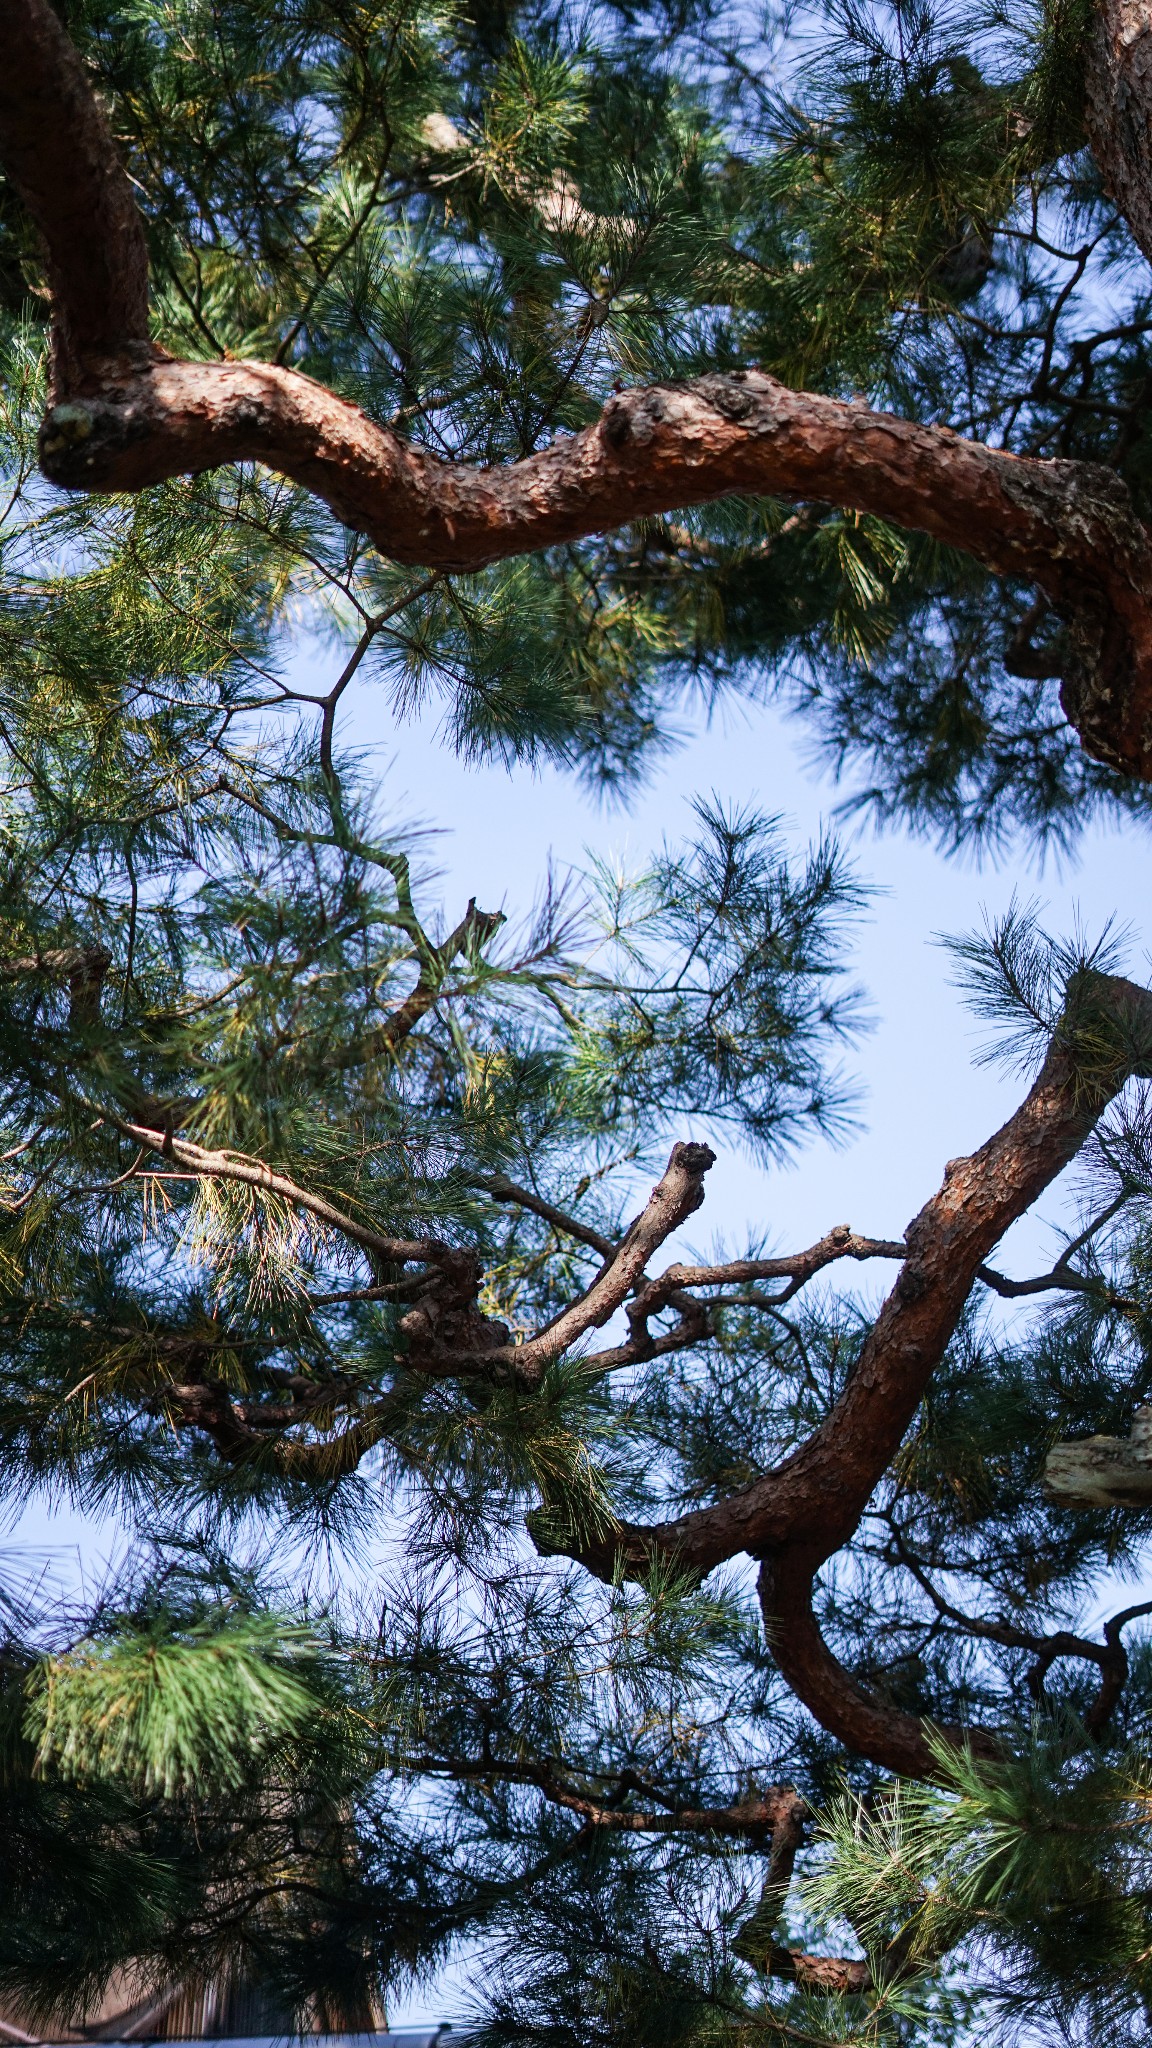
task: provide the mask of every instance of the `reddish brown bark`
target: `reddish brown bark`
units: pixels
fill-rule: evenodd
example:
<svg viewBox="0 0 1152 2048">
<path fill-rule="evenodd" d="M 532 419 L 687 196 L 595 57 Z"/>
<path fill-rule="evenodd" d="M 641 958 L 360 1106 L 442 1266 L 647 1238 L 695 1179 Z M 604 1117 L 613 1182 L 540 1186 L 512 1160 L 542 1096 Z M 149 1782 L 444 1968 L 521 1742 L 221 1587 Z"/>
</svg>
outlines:
<svg viewBox="0 0 1152 2048">
<path fill-rule="evenodd" d="M 0 156 L 39 230 L 43 242 L 53 308 L 54 368 L 58 390 L 69 393 L 100 389 L 118 367 L 127 371 L 149 359 L 148 258 L 143 228 L 134 197 L 87 74 L 54 9 L 44 0 L 0 0 Z"/>
<path fill-rule="evenodd" d="M 40 441 L 44 473 L 66 488 L 130 491 L 175 475 L 247 458 L 304 484 L 394 560 L 462 570 L 738 491 L 829 501 L 880 515 L 967 551 L 996 573 L 1035 583 L 1070 625 L 1077 666 L 1064 682 L 1064 705 L 1090 751 L 1128 773 L 1152 780 L 1152 545 L 1114 474 L 1082 464 L 1023 460 L 936 429 L 782 385 L 754 370 L 619 394 L 594 425 L 521 462 L 490 471 L 440 461 L 297 372 L 258 363 L 176 363 L 147 345 L 147 255 L 131 189 L 84 68 L 47 0 L 0 0 L 0 156 L 43 235 L 53 298 L 56 383 Z M 956 1324 L 978 1269 L 1002 1234 L 1071 1158 L 1127 1073 L 1148 1071 L 1152 999 L 1128 982 L 1087 975 L 1073 997 L 1081 1036 L 1089 1010 L 1106 1049 L 1095 1061 L 1058 1040 L 1020 1111 L 971 1158 L 956 1161 L 907 1234 L 907 1257 L 846 1390 L 822 1428 L 785 1463 L 737 1496 L 654 1529 L 614 1528 L 584 1562 L 609 1571 L 617 1558 L 641 1567 L 659 1551 L 702 1571 L 744 1550 L 763 1558 L 765 1623 L 794 1690 L 851 1745 L 902 1771 L 925 1768 L 924 1732 L 867 1697 L 822 1644 L 809 1608 L 813 1574 L 848 1538 L 899 1444 Z M 475 1315 L 473 1268 L 405 1318 L 423 1370 L 465 1371 L 481 1346 L 487 1367 L 530 1376 L 614 1311 L 643 1280 L 646 1258 L 696 1205 L 711 1156 L 704 1147 L 679 1146 L 651 1202 L 579 1304 L 525 1347 Z M 1152 207 L 1145 207 L 1147 19 L 1129 0 L 1105 0 L 1091 74 L 1089 119 L 1105 173 L 1142 246 L 1152 249 Z M 190 1171 L 209 1171 L 283 1193 L 363 1245 L 375 1234 L 259 1165 L 208 1154 L 161 1131 L 123 1124 L 136 1140 Z M 445 1261 L 445 1248 L 387 1244 L 381 1256 Z"/>
<path fill-rule="evenodd" d="M 178 363 L 147 349 L 147 281 L 143 236 L 130 185 L 85 72 L 47 0 L 0 0 L 4 63 L 0 86 L 0 156 L 44 237 L 54 304 L 57 381 L 40 443 L 44 473 L 65 488 L 130 491 L 175 475 L 244 459 L 259 461 L 310 489 L 393 560 L 463 570 L 739 491 L 812 498 L 875 513 L 963 549 L 995 573 L 1033 581 L 1070 626 L 1074 660 L 1062 690 L 1066 711 L 1090 752 L 1131 775 L 1152 780 L 1152 546 L 1115 475 L 1088 465 L 1020 459 L 936 429 L 783 386 L 755 371 L 621 393 L 593 426 L 519 463 L 488 471 L 440 461 L 297 372 L 262 363 Z"/>
<path fill-rule="evenodd" d="M 907 1229 L 905 1262 L 862 1350 L 857 1367 L 826 1421 L 790 1458 L 740 1493 L 654 1528 L 621 1524 L 598 1556 L 603 1569 L 617 1553 L 641 1567 L 656 1552 L 673 1555 L 687 1568 L 706 1571 L 742 1551 L 757 1556 L 788 1547 L 815 1569 L 849 1539 L 878 1480 L 895 1454 L 963 1310 L 978 1269 L 1004 1233 L 1076 1155 L 1107 1104 L 1131 1074 L 1149 1072 L 1152 1061 L 1152 995 L 1125 979 L 1087 972 L 1072 991 L 1069 1014 L 1024 1102 L 1003 1127 L 972 1155 L 949 1162 L 942 1185 Z M 1092 1067 L 1084 1072 L 1084 1043 L 1092 1046 Z"/>
<path fill-rule="evenodd" d="M 820 1635 L 811 1606 L 813 1579 L 823 1563 L 850 1539 L 878 1482 L 892 1461 L 963 1311 L 970 1289 L 995 1243 L 1078 1152 L 1105 1106 L 1130 1075 L 1152 1073 L 1152 994 L 1124 979 L 1086 970 L 1071 983 L 1062 1021 L 1037 1080 L 1012 1118 L 973 1155 L 949 1162 L 943 1183 L 897 1245 L 837 1229 L 804 1254 L 706 1267 L 678 1264 L 650 1280 L 647 1265 L 674 1230 L 699 1208 L 713 1155 L 705 1145 L 678 1144 L 644 1208 L 620 1241 L 598 1240 L 604 1264 L 582 1296 L 537 1335 L 516 1346 L 477 1307 L 478 1261 L 432 1241 L 387 1241 L 261 1163 L 215 1153 L 133 1123 L 120 1126 L 139 1143 L 169 1158 L 177 1169 L 212 1173 L 280 1194 L 398 1265 L 422 1263 L 430 1269 L 416 1280 L 419 1298 L 401 1321 L 415 1369 L 446 1377 L 481 1374 L 509 1378 L 529 1392 L 546 1366 L 626 1304 L 634 1327 L 630 1345 L 587 1361 L 601 1369 L 708 1335 L 708 1304 L 689 1297 L 686 1290 L 781 1278 L 795 1288 L 838 1257 L 901 1257 L 901 1272 L 864 1344 L 854 1372 L 823 1425 L 788 1459 L 737 1495 L 656 1527 L 615 1524 L 596 1542 L 572 1550 L 588 1568 L 609 1577 L 622 1565 L 642 1572 L 660 1555 L 701 1573 L 742 1552 L 762 1558 L 760 1596 L 768 1640 L 784 1678 L 825 1728 L 858 1752 L 899 1773 L 931 1776 L 939 1767 L 921 1722 L 873 1697 L 838 1663 Z M 176 1388 L 186 1422 L 208 1430 L 228 1458 L 264 1455 L 280 1414 L 230 1404 L 215 1380 Z M 647 1320 L 668 1305 L 701 1318 L 700 1329 L 649 1336 Z M 374 1415 L 347 1434 L 350 1466 L 376 1438 Z M 983 1755 L 996 1753 L 987 1735 L 945 1730 Z M 1052 1655 L 1085 1648 L 1075 1639 L 1053 1638 Z M 1120 1661 L 1086 1646 L 1105 1673 Z M 505 1184 L 509 1200 L 525 1192 Z"/>
<path fill-rule="evenodd" d="M 1098 0 L 1093 33 L 1089 41 L 1085 81 L 1085 126 L 1106 190 L 1126 219 L 1140 249 L 1152 261 L 1152 7 L 1147 0 Z"/>
<path fill-rule="evenodd" d="M 916 1715 L 899 1710 L 865 1689 L 830 1652 L 812 1613 L 812 1576 L 799 1556 L 789 1551 L 763 1561 L 759 1577 L 759 1594 L 769 1648 L 785 1681 L 822 1727 L 853 1751 L 900 1775 L 931 1779 L 939 1773 L 939 1760 L 928 1743 L 928 1725 Z M 1000 1752 L 996 1740 L 980 1729 L 943 1728 L 939 1732 L 948 1742 L 965 1743 L 977 1756 L 993 1758 Z"/>
<path fill-rule="evenodd" d="M 560 1357 L 590 1329 L 603 1327 L 642 1279 L 649 1260 L 675 1230 L 700 1207 L 704 1199 L 703 1180 L 716 1158 L 709 1146 L 693 1143 L 676 1143 L 668 1165 L 645 1206 L 581 1299 L 556 1317 L 542 1332 L 507 1351 L 506 1362 L 522 1383 L 532 1384 L 552 1360 Z"/>
<path fill-rule="evenodd" d="M 679 1566 L 705 1572 L 741 1552 L 762 1558 L 761 1602 L 768 1639 L 784 1677 L 818 1720 L 851 1747 L 894 1771 L 924 1776 L 936 1769 L 922 1724 L 873 1700 L 837 1662 L 821 1638 L 811 1611 L 812 1584 L 820 1566 L 851 1538 L 877 1484 L 892 1461 L 959 1321 L 979 1268 L 1002 1235 L 1075 1156 L 1109 1101 L 1131 1075 L 1152 1073 L 1152 994 L 1121 978 L 1087 972 L 1071 987 L 1066 1015 L 1035 1083 L 1015 1115 L 973 1155 L 949 1162 L 942 1185 L 906 1232 L 907 1256 L 843 1393 L 820 1428 L 788 1459 L 738 1494 L 655 1527 L 619 1524 L 577 1553 L 589 1568 L 608 1577 L 622 1565 L 642 1572 L 658 1555 L 673 1558 Z"/>
<path fill-rule="evenodd" d="M 1017 458 L 934 428 L 811 393 L 798 393 L 755 371 L 621 393 L 596 424 L 516 464 L 485 470 L 443 461 L 374 423 L 359 409 L 296 372 L 258 364 L 157 363 L 99 389 L 62 399 L 46 417 L 40 444 L 44 472 L 64 487 L 130 492 L 168 477 L 245 459 L 259 461 L 310 489 L 392 560 L 460 571 L 736 492 L 818 498 L 882 516 L 971 553 L 993 572 L 1037 583 L 1071 627 L 1077 666 L 1064 687 L 1065 708 L 1090 751 L 1136 777 L 1152 778 L 1152 546 L 1116 476 L 1088 465 Z"/>
</svg>

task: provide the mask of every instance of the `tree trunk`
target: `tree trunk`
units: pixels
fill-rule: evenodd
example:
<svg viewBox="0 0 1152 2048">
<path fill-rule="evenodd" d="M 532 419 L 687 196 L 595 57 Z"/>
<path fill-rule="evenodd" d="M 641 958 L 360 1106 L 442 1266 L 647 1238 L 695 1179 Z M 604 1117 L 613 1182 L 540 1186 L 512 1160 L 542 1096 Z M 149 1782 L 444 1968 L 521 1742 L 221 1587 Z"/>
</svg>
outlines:
<svg viewBox="0 0 1152 2048">
<path fill-rule="evenodd" d="M 1095 25 L 1088 45 L 1085 81 L 1085 127 L 1106 191 L 1124 217 L 1141 251 L 1152 262 L 1152 5 L 1149 0 L 1100 0 Z"/>
</svg>

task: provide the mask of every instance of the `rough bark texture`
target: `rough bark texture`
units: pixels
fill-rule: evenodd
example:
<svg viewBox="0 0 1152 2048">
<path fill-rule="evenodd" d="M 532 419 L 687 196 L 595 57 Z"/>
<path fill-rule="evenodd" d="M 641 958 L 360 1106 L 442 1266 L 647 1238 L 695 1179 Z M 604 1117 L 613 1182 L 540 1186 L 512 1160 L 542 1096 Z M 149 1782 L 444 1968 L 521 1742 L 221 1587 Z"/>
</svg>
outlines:
<svg viewBox="0 0 1152 2048">
<path fill-rule="evenodd" d="M 48 0 L 0 0 L 0 156 L 39 230 L 44 246 L 53 306 L 54 370 L 57 390 L 70 393 L 101 390 L 108 379 L 149 359 L 148 258 L 143 228 L 131 189 L 85 69 Z"/>
<path fill-rule="evenodd" d="M 134 375 L 58 401 L 45 419 L 40 452 L 45 474 L 65 488 L 128 492 L 179 474 L 242 460 L 257 460 L 315 492 L 345 524 L 367 533 L 382 554 L 401 562 L 461 571 L 735 492 L 818 498 L 888 518 L 970 553 L 992 571 L 1038 584 L 1071 628 L 1077 664 L 1064 689 L 1065 708 L 1090 751 L 1130 774 L 1152 780 L 1152 547 L 1119 479 L 1092 465 L 1024 459 L 859 405 L 792 390 L 760 372 L 738 372 L 620 393 L 595 424 L 516 464 L 486 470 L 444 461 L 371 421 L 361 410 L 297 372 L 260 364 L 196 364 L 156 361 Z"/>
<path fill-rule="evenodd" d="M 852 1377 L 823 1424 L 794 1454 L 740 1493 L 655 1527 L 620 1523 L 595 1545 L 581 1545 L 576 1553 L 589 1568 L 609 1577 L 622 1566 L 643 1572 L 658 1555 L 704 1573 L 741 1552 L 762 1558 L 761 1603 L 768 1640 L 783 1676 L 820 1722 L 858 1752 L 895 1771 L 929 1777 L 937 1769 L 921 1723 L 871 1698 L 839 1664 L 819 1634 L 811 1609 L 812 1584 L 821 1566 L 847 1543 L 899 1446 L 958 1323 L 979 1268 L 1000 1237 L 1076 1155 L 1107 1104 L 1130 1076 L 1152 1072 L 1152 995 L 1125 979 L 1087 972 L 1072 985 L 1064 1022 L 1026 1099 L 1004 1126 L 971 1156 L 950 1161 L 941 1187 L 909 1226 L 902 1269 L 869 1334 Z"/>
<path fill-rule="evenodd" d="M 1024 1102 L 1003 1127 L 972 1155 L 949 1162 L 942 1185 L 909 1226 L 902 1269 L 872 1328 L 852 1377 L 824 1423 L 789 1459 L 739 1494 L 651 1529 L 621 1524 L 600 1553 L 604 1568 L 618 1552 L 642 1568 L 656 1551 L 673 1554 L 686 1567 L 706 1571 L 742 1551 L 758 1557 L 783 1546 L 810 1559 L 812 1572 L 850 1538 L 875 1485 L 895 1454 L 958 1321 L 979 1268 L 1001 1236 L 1076 1155 L 1108 1102 L 1129 1077 L 1152 1066 L 1152 995 L 1124 978 L 1088 973 L 1075 985 L 1067 1018 Z M 1098 1055 L 1111 1036 L 1112 1048 L 1086 1075 L 1082 1055 L 1087 1041 Z"/>
<path fill-rule="evenodd" d="M 147 254 L 131 187 L 84 68 L 48 0 L 0 0 L 4 63 L 0 84 L 0 157 L 44 237 L 54 303 L 55 385 L 40 444 L 44 474 L 65 488 L 128 492 L 165 478 L 243 459 L 259 461 L 310 489 L 393 560 L 462 570 L 738 491 L 811 498 L 881 515 L 969 552 L 993 572 L 1034 582 L 1070 627 L 1074 661 L 1062 689 L 1065 708 L 1088 750 L 1125 773 L 1152 780 L 1152 545 L 1114 474 L 1088 465 L 1020 459 L 936 429 L 786 387 L 755 371 L 621 393 L 593 426 L 519 463 L 491 471 L 443 462 L 368 419 L 358 408 L 294 371 L 263 363 L 175 363 L 147 345 Z M 1120 0 L 1107 0 L 1093 75 L 1098 131 L 1136 194 L 1144 131 L 1125 106 L 1142 107 L 1143 45 L 1110 25 L 1126 15 Z"/>
<path fill-rule="evenodd" d="M 1147 0 L 1099 0 L 1086 68 L 1085 126 L 1107 192 L 1124 216 L 1140 249 L 1152 262 L 1152 7 Z"/>
</svg>

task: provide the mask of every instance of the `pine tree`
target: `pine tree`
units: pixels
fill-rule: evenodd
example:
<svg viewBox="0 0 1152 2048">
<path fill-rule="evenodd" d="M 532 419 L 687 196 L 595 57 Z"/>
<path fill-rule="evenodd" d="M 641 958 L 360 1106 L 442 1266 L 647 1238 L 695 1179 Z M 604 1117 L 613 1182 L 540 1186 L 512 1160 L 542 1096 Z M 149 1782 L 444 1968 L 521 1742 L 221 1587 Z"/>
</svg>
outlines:
<svg viewBox="0 0 1152 2048">
<path fill-rule="evenodd" d="M 1026 1076 L 1010 1121 L 945 1177 L 899 1242 L 833 1228 L 814 1246 L 671 1261 L 664 1246 L 703 1206 L 717 1126 L 773 1159 L 851 1116 L 843 1053 L 861 1022 L 846 931 L 865 889 L 834 842 L 790 850 L 777 820 L 701 804 L 691 842 L 543 896 L 523 931 L 472 901 L 440 917 L 418 854 L 339 737 L 345 692 L 368 677 L 403 711 L 435 692 L 464 753 L 554 759 L 605 785 L 639 777 L 685 689 L 780 691 L 837 759 L 867 763 L 873 809 L 959 843 L 1066 840 L 1102 805 L 1142 818 L 1151 779 L 1146 445 L 1152 231 L 1140 10 L 830 11 L 815 26 L 702 4 L 639 9 L 183 0 L 0 0 L 0 297 L 3 309 L 0 1446 L 6 1500 L 43 1488 L 121 1513 L 137 1547 L 93 1610 L 68 1614 L 14 1572 L 4 1594 L 1 1988 L 31 2014 L 73 2012 L 129 1963 L 144 1983 L 252 1968 L 302 2013 L 343 2012 L 471 1943 L 483 1957 L 483 2043 L 953 2041 L 962 2025 L 1049 2019 L 1092 2040 L 1147 2037 L 1149 1648 L 1120 1610 L 1095 1641 L 1067 1625 L 1093 1576 L 1141 1555 L 1147 1493 L 1076 1494 L 1063 1440 L 1123 1437 L 1151 1395 L 1152 997 L 1113 950 L 1050 941 L 1023 912 L 958 951 L 972 997 Z M 989 1263 L 1004 1232 L 1077 1159 L 1084 1202 L 1051 1273 L 1014 1281 Z M 294 1559 L 367 1534 L 394 1559 L 370 1608 L 304 1609 Z M 290 637 L 302 618 L 336 651 L 326 692 L 301 689 Z M 878 1313 L 834 1285 L 844 1261 L 897 1278 Z M 988 1304 L 1023 1295 L 1037 1306 L 1007 1334 Z"/>
</svg>

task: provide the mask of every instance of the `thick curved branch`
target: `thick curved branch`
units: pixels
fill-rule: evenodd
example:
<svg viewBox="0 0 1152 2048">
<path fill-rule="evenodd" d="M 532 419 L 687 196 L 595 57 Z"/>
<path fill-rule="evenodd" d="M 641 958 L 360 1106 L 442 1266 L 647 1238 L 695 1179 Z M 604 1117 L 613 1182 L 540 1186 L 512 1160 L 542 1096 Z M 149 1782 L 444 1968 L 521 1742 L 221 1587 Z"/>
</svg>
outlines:
<svg viewBox="0 0 1152 2048">
<path fill-rule="evenodd" d="M 791 1457 L 738 1494 L 655 1527 L 620 1524 L 595 1554 L 583 1554 L 590 1567 L 610 1574 L 619 1559 L 644 1571 L 657 1555 L 672 1556 L 683 1567 L 705 1571 L 743 1551 L 757 1557 L 784 1547 L 805 1549 L 812 1573 L 852 1536 L 870 1495 L 895 1454 L 959 1320 L 978 1270 L 1002 1235 L 1076 1155 L 1107 1105 L 1129 1077 L 1152 1070 L 1152 993 L 1122 978 L 1086 970 L 1070 986 L 1065 1014 L 1042 1068 L 1022 1105 L 999 1131 L 971 1156 L 949 1161 L 942 1186 L 908 1227 L 903 1267 L 864 1344 L 854 1372 L 826 1420 Z"/>
<path fill-rule="evenodd" d="M 881 516 L 966 551 L 995 573 L 1037 583 L 1070 626 L 1073 655 L 1063 691 L 1065 708 L 1089 750 L 1131 775 L 1152 778 L 1152 547 L 1122 484 L 1111 472 L 1091 465 L 1017 458 L 937 429 L 809 392 L 797 393 L 755 370 L 621 393 L 609 401 L 598 423 L 506 468 L 484 470 L 441 460 L 373 422 L 356 407 L 295 371 L 254 363 L 197 364 L 158 360 L 135 375 L 59 393 L 41 435 L 41 463 L 47 477 L 66 488 L 130 492 L 170 477 L 243 460 L 259 461 L 316 493 L 343 523 L 362 531 L 393 561 L 460 571 L 604 531 L 647 516 L 740 493 L 819 499 Z"/>
<path fill-rule="evenodd" d="M 762 1562 L 758 1589 L 768 1645 L 784 1680 L 822 1726 L 851 1750 L 898 1774 L 929 1779 L 939 1774 L 939 1762 L 928 1741 L 928 1725 L 918 1716 L 897 1709 L 865 1689 L 832 1654 L 821 1633 L 812 1610 L 813 1575 L 802 1558 L 783 1553 Z M 964 1744 L 977 1756 L 993 1760 L 1001 1752 L 994 1738 L 979 1729 L 942 1728 L 938 1732 L 953 1743 Z"/>
<path fill-rule="evenodd" d="M 813 1582 L 820 1566 L 851 1538 L 872 1493 L 896 1452 L 959 1321 L 978 1270 L 999 1238 L 1075 1156 L 1108 1103 L 1128 1078 L 1152 1067 L 1152 994 L 1121 978 L 1086 970 L 1070 982 L 1065 1013 L 1040 1073 L 1020 1108 L 976 1154 L 949 1162 L 943 1185 L 908 1228 L 903 1269 L 868 1336 L 846 1387 L 821 1427 L 782 1465 L 727 1499 L 652 1528 L 618 1523 L 596 1543 L 572 1547 L 586 1567 L 608 1577 L 622 1567 L 642 1572 L 663 1555 L 684 1568 L 705 1571 L 741 1552 L 762 1558 L 761 1601 L 769 1642 L 787 1682 L 825 1728 L 888 1769 L 930 1777 L 937 1769 L 923 1724 L 869 1696 L 830 1653 L 810 1609 Z M 980 1748 L 986 1737 L 964 1737 Z"/>
<path fill-rule="evenodd" d="M 754 370 L 619 394 L 594 425 L 520 462 L 488 471 L 438 460 L 296 371 L 252 362 L 187 363 L 147 353 L 143 237 L 127 177 L 82 65 L 47 0 L 0 0 L 5 62 L 0 88 L 0 156 L 45 237 L 58 336 L 54 401 L 41 435 L 44 474 L 66 488 L 131 491 L 179 474 L 243 460 L 256 460 L 304 485 L 393 560 L 460 571 L 734 493 L 772 494 L 834 503 L 882 516 L 968 552 L 993 572 L 1034 583 L 1072 628 L 1064 706 L 1089 751 L 1127 773 L 1152 779 L 1152 546 L 1116 476 L 1090 465 L 1020 459 L 938 429 L 784 386 Z"/>
</svg>

